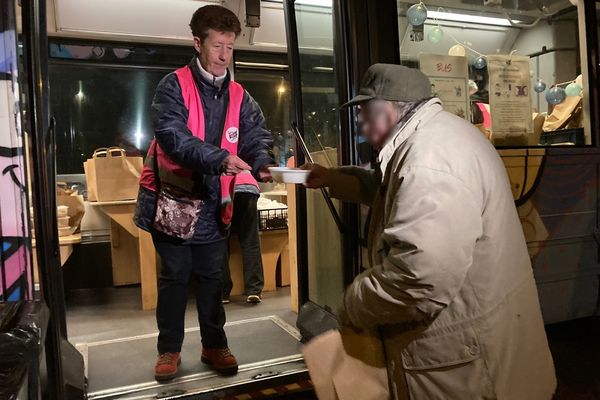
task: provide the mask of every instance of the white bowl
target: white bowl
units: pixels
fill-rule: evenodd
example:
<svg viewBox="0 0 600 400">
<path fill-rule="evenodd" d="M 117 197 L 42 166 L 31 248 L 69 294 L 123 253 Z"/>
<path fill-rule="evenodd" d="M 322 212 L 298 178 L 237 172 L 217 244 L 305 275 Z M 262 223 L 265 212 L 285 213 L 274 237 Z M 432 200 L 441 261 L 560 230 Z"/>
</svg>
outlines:
<svg viewBox="0 0 600 400">
<path fill-rule="evenodd" d="M 296 169 L 284 167 L 269 167 L 269 170 L 275 182 L 295 184 L 301 184 L 306 183 L 308 177 L 311 172 L 308 170 Z"/>
</svg>

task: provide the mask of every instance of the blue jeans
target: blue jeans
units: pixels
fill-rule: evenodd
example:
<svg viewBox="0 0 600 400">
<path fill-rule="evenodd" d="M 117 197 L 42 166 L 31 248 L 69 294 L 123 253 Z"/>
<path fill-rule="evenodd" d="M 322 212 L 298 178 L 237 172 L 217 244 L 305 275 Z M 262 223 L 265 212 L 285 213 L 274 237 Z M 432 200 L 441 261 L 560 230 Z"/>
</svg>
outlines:
<svg viewBox="0 0 600 400">
<path fill-rule="evenodd" d="M 222 280 L 222 266 L 226 249 L 226 241 L 219 241 L 214 243 L 193 245 L 183 244 L 181 240 L 157 233 L 153 233 L 153 243 L 162 260 L 162 269 L 159 277 L 158 294 L 158 301 L 156 314 L 159 333 L 157 346 L 159 354 L 167 352 L 180 352 L 184 336 L 184 324 L 187 301 L 188 285 L 192 279 L 195 284 L 196 303 L 202 343 L 205 348 L 222 348 L 227 347 L 227 339 L 223 328 L 226 320 L 222 300 L 223 285 Z"/>
<path fill-rule="evenodd" d="M 239 241 L 242 253 L 243 269 L 245 292 L 246 295 L 260 295 L 264 286 L 264 279 L 259 236 L 257 203 L 259 196 L 254 194 L 241 192 L 235 194 L 231 231 L 236 233 Z M 223 298 L 229 298 L 233 286 L 229 266 L 229 250 L 227 245 L 223 266 L 223 279 L 224 285 Z"/>
</svg>

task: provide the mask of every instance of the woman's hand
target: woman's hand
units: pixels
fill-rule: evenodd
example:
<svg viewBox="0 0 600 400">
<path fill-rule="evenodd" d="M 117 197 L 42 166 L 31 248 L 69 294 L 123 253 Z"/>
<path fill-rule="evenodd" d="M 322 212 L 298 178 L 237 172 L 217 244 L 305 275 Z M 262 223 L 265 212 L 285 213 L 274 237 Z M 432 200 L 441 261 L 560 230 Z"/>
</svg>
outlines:
<svg viewBox="0 0 600 400">
<path fill-rule="evenodd" d="M 245 170 L 250 170 L 252 169 L 248 164 L 238 157 L 236 155 L 230 154 L 225 159 L 221 168 L 221 172 L 227 175 L 235 175 Z"/>
<path fill-rule="evenodd" d="M 325 187 L 329 186 L 329 182 L 330 176 L 328 168 L 326 168 L 318 164 L 308 163 L 301 166 L 300 168 L 304 170 L 309 170 L 310 173 L 304 186 L 308 188 L 318 188 Z"/>
</svg>

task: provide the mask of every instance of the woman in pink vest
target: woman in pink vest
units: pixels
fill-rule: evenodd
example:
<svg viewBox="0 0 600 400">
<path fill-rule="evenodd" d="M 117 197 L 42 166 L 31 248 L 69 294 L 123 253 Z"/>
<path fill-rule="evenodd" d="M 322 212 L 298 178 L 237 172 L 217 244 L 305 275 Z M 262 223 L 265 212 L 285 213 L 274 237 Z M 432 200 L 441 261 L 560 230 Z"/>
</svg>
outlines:
<svg viewBox="0 0 600 400">
<path fill-rule="evenodd" d="M 158 339 L 158 359 L 155 366 L 155 378 L 161 381 L 175 378 L 181 360 L 180 353 L 184 335 L 184 320 L 189 280 L 196 282 L 196 299 L 203 349 L 202 354 L 192 354 L 221 374 L 235 374 L 239 366 L 229 350 L 224 328 L 225 314 L 221 300 L 223 288 L 221 270 L 226 252 L 225 241 L 232 214 L 233 185 L 248 181 L 267 181 L 271 179 L 267 167 L 274 163 L 271 152 L 272 138 L 266 127 L 261 109 L 251 96 L 237 83 L 233 81 L 227 68 L 232 60 L 234 41 L 241 31 L 240 23 L 235 14 L 223 7 L 213 5 L 200 8 L 194 13 L 190 24 L 197 54 L 188 65 L 166 76 L 158 85 L 152 104 L 155 138 L 149 149 L 141 179 L 135 221 L 139 227 L 152 233 L 155 247 L 162 260 L 157 307 Z"/>
</svg>

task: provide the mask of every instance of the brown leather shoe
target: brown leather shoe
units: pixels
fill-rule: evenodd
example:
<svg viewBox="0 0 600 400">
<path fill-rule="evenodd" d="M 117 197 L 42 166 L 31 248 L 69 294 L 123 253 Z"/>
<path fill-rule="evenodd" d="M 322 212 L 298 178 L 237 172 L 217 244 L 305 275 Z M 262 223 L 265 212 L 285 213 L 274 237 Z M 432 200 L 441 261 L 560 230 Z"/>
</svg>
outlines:
<svg viewBox="0 0 600 400">
<path fill-rule="evenodd" d="M 236 359 L 228 348 L 221 348 L 215 349 L 203 348 L 202 353 L 201 361 L 208 365 L 218 373 L 224 375 L 235 375 L 238 371 L 238 364 Z"/>
<path fill-rule="evenodd" d="M 155 379 L 158 381 L 165 381 L 173 379 L 177 375 L 178 367 L 181 363 L 180 352 L 175 353 L 164 353 L 159 355 L 155 367 Z"/>
</svg>

